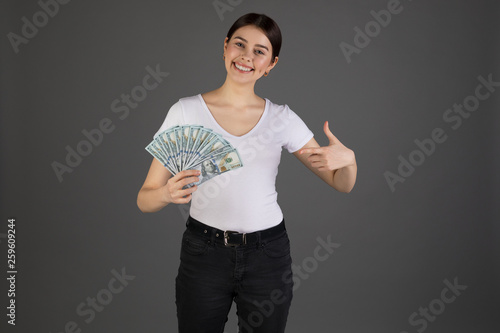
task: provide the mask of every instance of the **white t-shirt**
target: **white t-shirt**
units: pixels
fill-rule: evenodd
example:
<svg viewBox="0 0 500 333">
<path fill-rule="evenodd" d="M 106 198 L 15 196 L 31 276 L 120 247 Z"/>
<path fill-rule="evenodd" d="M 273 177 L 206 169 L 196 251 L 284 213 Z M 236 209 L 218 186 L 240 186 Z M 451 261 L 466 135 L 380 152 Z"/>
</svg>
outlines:
<svg viewBox="0 0 500 333">
<path fill-rule="evenodd" d="M 272 227 L 280 223 L 283 218 L 283 214 L 277 202 L 277 195 L 275 183 L 281 156 L 282 146 L 292 153 L 300 149 L 312 138 L 313 134 L 302 120 L 286 105 L 277 105 L 265 98 L 265 109 L 259 121 L 251 131 L 241 136 L 235 136 L 225 131 L 216 121 L 205 102 L 202 96 L 198 95 L 182 98 L 171 107 L 164 122 L 155 135 L 175 125 L 201 125 L 220 134 L 236 148 L 241 158 L 243 166 L 215 177 L 201 184 L 192 196 L 190 211 L 192 217 L 208 225 L 224 230 L 230 230 L 247 233 Z"/>
</svg>

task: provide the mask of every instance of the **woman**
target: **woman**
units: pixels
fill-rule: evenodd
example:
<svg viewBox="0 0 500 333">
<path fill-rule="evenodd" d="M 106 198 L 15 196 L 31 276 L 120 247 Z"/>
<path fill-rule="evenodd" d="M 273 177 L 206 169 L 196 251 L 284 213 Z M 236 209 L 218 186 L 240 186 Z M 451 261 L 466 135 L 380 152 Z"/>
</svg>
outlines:
<svg viewBox="0 0 500 333">
<path fill-rule="evenodd" d="M 282 148 L 285 148 L 330 186 L 341 192 L 350 192 L 355 182 L 357 170 L 354 152 L 346 147 L 330 132 L 326 121 L 323 129 L 331 144 L 321 148 L 303 121 L 286 105 L 278 105 L 255 94 L 254 87 L 257 80 L 268 75 L 277 64 L 281 43 L 280 29 L 274 21 L 265 15 L 250 13 L 239 18 L 230 29 L 225 40 L 223 57 L 227 73 L 225 83 L 216 90 L 181 99 L 172 106 L 158 132 L 175 125 L 186 124 L 202 125 L 219 133 L 237 149 L 243 162 L 243 167 L 218 176 L 199 186 L 181 189 L 186 185 L 199 180 L 200 172 L 196 170 L 185 170 L 173 176 L 154 158 L 146 179 L 138 195 L 137 204 L 142 212 L 156 212 L 171 203 L 184 204 L 191 201 L 190 213 L 182 240 L 180 264 L 176 281 L 176 301 L 179 332 L 223 332 L 233 299 L 237 306 L 238 324 L 241 332 L 284 332 L 292 295 L 292 279 L 290 247 L 282 212 L 277 202 L 275 183 Z"/>
</svg>

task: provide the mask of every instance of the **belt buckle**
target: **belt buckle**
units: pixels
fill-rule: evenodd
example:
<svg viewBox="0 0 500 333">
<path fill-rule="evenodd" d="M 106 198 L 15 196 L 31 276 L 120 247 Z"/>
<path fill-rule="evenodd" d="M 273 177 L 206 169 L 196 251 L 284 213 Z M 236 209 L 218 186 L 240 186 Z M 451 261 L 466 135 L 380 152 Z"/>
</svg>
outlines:
<svg viewBox="0 0 500 333">
<path fill-rule="evenodd" d="M 228 242 L 229 234 L 240 234 L 240 233 L 236 231 L 227 230 L 225 231 L 224 232 L 224 242 L 225 246 L 233 246 L 240 245 L 242 244 L 230 243 Z M 246 244 L 246 233 L 243 233 L 243 244 Z"/>
</svg>

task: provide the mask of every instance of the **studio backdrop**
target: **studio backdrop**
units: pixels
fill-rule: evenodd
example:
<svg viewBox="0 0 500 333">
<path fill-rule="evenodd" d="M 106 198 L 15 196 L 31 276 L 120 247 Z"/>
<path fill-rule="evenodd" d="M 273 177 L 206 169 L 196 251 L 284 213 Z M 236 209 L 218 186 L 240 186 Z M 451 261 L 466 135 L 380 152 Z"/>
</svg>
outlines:
<svg viewBox="0 0 500 333">
<path fill-rule="evenodd" d="M 0 192 L 1 332 L 124 332 L 176 332 L 175 279 L 179 263 L 180 244 L 190 206 L 172 204 L 155 213 L 142 213 L 135 202 L 153 158 L 145 149 L 163 122 L 170 107 L 181 98 L 217 89 L 224 81 L 223 43 L 231 24 L 248 12 L 264 13 L 274 19 L 282 29 L 283 43 L 277 66 L 256 84 L 256 94 L 289 107 L 303 119 L 321 146 L 329 144 L 322 125 L 328 119 L 332 133 L 357 154 L 358 176 L 354 189 L 346 195 L 329 187 L 284 149 L 276 186 L 290 239 L 293 264 L 294 294 L 286 332 L 392 333 L 499 332 L 500 229 L 499 198 L 499 103 L 500 94 L 499 1 L 476 0 L 270 1 L 257 0 L 133 1 L 6 0 L 1 2 L 1 165 Z M 234 303 L 224 331 L 237 333 L 237 320 Z M 245 320 L 256 325 L 266 314 L 267 308 Z"/>
</svg>

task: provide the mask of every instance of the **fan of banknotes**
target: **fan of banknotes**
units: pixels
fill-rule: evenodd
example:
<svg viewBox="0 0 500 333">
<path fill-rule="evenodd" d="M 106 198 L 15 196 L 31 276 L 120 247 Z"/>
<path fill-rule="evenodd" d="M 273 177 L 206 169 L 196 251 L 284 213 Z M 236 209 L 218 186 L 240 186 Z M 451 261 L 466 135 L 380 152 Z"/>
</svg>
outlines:
<svg viewBox="0 0 500 333">
<path fill-rule="evenodd" d="M 196 185 L 200 185 L 206 181 L 216 176 L 243 166 L 243 163 L 236 149 L 226 140 L 219 134 L 208 128 L 198 125 L 182 125 L 171 127 L 155 135 L 153 140 L 145 149 L 155 158 L 159 161 L 174 175 L 181 171 L 195 169 L 200 170 L 199 181 L 187 185 L 183 188 L 188 188 Z"/>
</svg>

